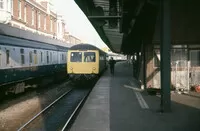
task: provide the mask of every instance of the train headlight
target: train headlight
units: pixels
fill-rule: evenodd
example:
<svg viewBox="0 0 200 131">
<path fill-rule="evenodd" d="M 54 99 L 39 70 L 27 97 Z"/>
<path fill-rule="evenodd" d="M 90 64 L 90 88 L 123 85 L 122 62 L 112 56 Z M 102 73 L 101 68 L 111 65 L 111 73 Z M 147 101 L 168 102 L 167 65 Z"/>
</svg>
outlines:
<svg viewBox="0 0 200 131">
<path fill-rule="evenodd" d="M 71 70 L 74 70 L 72 69 L 74 68 L 70 67 Z"/>
<path fill-rule="evenodd" d="M 97 68 L 94 67 L 91 69 L 95 70 Z"/>
</svg>

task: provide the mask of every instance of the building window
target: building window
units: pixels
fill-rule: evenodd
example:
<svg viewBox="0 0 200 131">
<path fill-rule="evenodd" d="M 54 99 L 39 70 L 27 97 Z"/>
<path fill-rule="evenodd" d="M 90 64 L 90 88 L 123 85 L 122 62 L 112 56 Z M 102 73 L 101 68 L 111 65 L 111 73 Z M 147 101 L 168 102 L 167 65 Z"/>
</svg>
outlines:
<svg viewBox="0 0 200 131">
<path fill-rule="evenodd" d="M 53 22 L 52 17 L 50 21 L 51 26 L 50 27 L 50 31 L 53 32 Z"/>
<path fill-rule="evenodd" d="M 6 50 L 6 63 L 7 65 L 10 64 L 10 51 L 8 50 Z"/>
<path fill-rule="evenodd" d="M 24 22 L 28 21 L 27 20 L 26 14 L 27 10 L 26 5 L 24 8 Z"/>
<path fill-rule="evenodd" d="M 18 0 L 18 18 L 21 19 L 21 0 Z"/>
<path fill-rule="evenodd" d="M 32 7 L 32 25 L 34 25 L 34 9 Z"/>
<path fill-rule="evenodd" d="M 46 30 L 46 14 L 44 17 L 44 30 Z"/>
<path fill-rule="evenodd" d="M 40 12 L 38 12 L 38 28 L 40 28 Z"/>
<path fill-rule="evenodd" d="M 11 0 L 10 3 L 10 10 L 12 17 L 13 15 L 13 0 Z"/>
<path fill-rule="evenodd" d="M 21 57 L 21 63 L 22 65 L 25 64 L 25 58 L 24 53 L 24 49 L 20 49 Z"/>
<path fill-rule="evenodd" d="M 200 50 L 191 50 L 190 53 L 191 67 L 195 67 L 200 66 Z"/>
<path fill-rule="evenodd" d="M 174 56 L 172 57 L 171 58 L 171 67 L 177 67 L 175 66 L 182 67 L 187 67 L 187 63 L 188 55 L 187 49 L 183 48 L 172 48 L 171 51 L 171 56 Z"/>
<path fill-rule="evenodd" d="M 4 9 L 4 0 L 0 0 L 0 9 Z"/>
<path fill-rule="evenodd" d="M 160 67 L 160 49 L 154 49 L 153 53 L 154 61 L 154 67 Z"/>
<path fill-rule="evenodd" d="M 59 36 L 61 34 L 60 31 L 60 23 L 58 23 L 58 28 L 57 28 Z"/>
</svg>

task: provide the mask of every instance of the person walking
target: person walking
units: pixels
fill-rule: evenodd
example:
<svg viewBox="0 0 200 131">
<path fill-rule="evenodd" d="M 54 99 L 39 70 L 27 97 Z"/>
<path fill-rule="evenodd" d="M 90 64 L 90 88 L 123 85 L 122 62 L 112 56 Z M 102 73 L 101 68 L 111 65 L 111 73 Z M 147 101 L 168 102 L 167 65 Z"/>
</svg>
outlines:
<svg viewBox="0 0 200 131">
<path fill-rule="evenodd" d="M 112 56 L 110 60 L 109 59 L 110 71 L 113 76 L 114 74 L 114 67 L 116 63 L 116 62 L 113 58 Z"/>
</svg>

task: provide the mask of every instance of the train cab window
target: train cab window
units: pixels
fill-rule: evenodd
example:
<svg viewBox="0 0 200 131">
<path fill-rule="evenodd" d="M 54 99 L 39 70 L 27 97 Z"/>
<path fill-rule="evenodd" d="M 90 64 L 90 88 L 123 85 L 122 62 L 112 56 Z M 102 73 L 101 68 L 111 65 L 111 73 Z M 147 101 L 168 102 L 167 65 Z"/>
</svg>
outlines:
<svg viewBox="0 0 200 131">
<path fill-rule="evenodd" d="M 95 52 L 84 52 L 84 62 L 95 62 L 96 61 Z"/>
<path fill-rule="evenodd" d="M 21 63 L 22 65 L 25 64 L 25 58 L 24 53 L 24 49 L 20 49 L 21 57 Z"/>
<path fill-rule="evenodd" d="M 70 57 L 71 62 L 82 62 L 82 52 L 71 52 L 71 59 Z"/>
<path fill-rule="evenodd" d="M 10 51 L 8 50 L 6 50 L 6 63 L 7 65 L 10 64 Z"/>
</svg>

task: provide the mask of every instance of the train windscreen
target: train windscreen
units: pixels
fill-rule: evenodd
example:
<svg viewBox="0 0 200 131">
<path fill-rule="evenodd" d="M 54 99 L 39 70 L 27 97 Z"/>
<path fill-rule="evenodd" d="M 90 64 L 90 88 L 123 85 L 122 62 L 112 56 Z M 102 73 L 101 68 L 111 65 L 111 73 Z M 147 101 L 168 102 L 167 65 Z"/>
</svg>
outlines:
<svg viewBox="0 0 200 131">
<path fill-rule="evenodd" d="M 96 60 L 95 52 L 84 52 L 84 62 L 95 62 Z"/>
<path fill-rule="evenodd" d="M 70 61 L 73 62 L 82 62 L 82 52 L 71 52 L 71 54 Z"/>
</svg>

